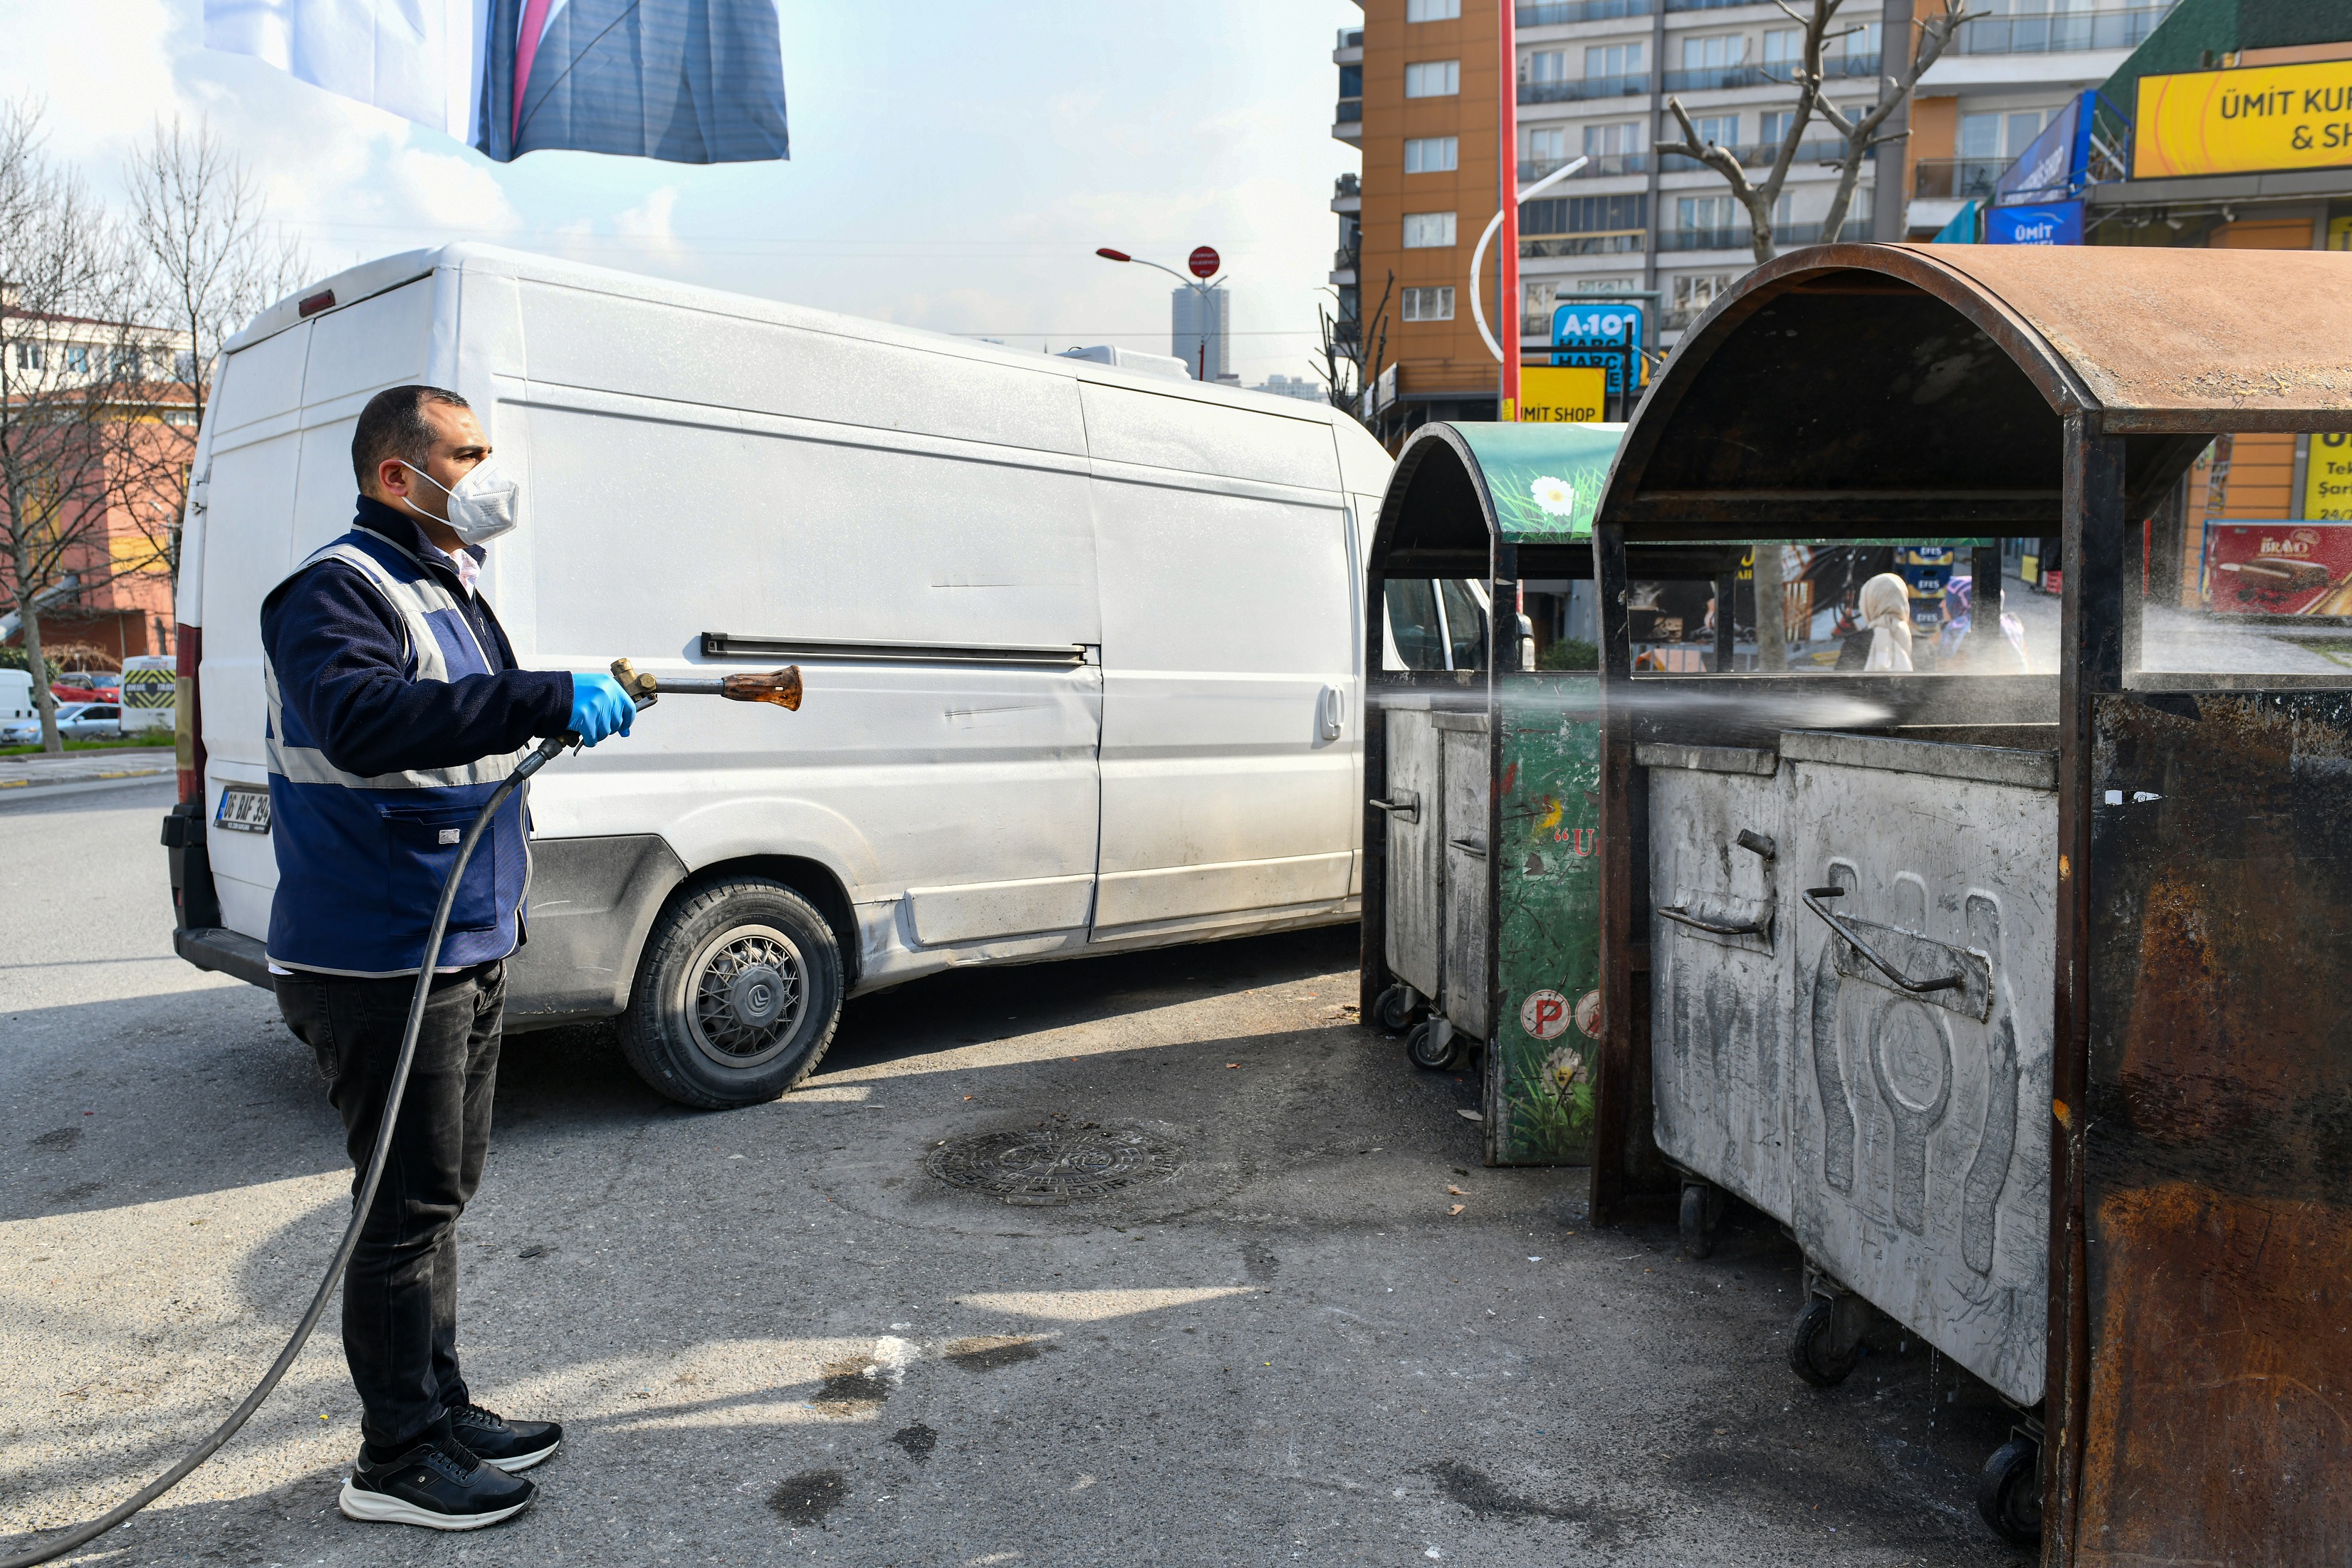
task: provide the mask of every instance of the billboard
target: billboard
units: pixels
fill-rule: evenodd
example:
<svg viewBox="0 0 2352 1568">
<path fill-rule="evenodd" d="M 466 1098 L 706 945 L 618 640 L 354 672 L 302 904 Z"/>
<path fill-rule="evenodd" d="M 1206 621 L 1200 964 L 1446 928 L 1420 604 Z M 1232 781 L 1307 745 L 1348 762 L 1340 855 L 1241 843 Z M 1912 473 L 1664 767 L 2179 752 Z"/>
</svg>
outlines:
<svg viewBox="0 0 2352 1568">
<path fill-rule="evenodd" d="M 1592 423 L 1601 421 L 1609 372 L 1599 366 L 1570 367 L 1524 366 L 1521 371 L 1520 396 L 1517 415 L 1518 421 L 1529 423 Z"/>
<path fill-rule="evenodd" d="M 2084 243 L 2084 203 L 2077 200 L 2031 205 L 1996 206 L 1986 210 L 1985 243 L 1992 244 L 2041 245 L 2080 245 Z"/>
<path fill-rule="evenodd" d="M 2352 163 L 2352 59 L 2145 77 L 2138 83 L 2132 167 L 2133 179 L 2329 167 Z"/>
<path fill-rule="evenodd" d="M 2287 616 L 2352 616 L 2352 522 L 2273 521 L 2205 524 L 2202 592 L 2205 608 L 2215 613 Z"/>
<path fill-rule="evenodd" d="M 2302 515 L 2307 520 L 2337 521 L 2352 521 L 2352 436 L 2340 432 L 2309 436 Z"/>
<path fill-rule="evenodd" d="M 2074 96 L 2026 149 L 1998 177 L 1993 203 L 1996 207 L 2062 200 L 2085 184 L 2092 125 L 2092 104 L 2096 93 L 2087 89 Z"/>
</svg>

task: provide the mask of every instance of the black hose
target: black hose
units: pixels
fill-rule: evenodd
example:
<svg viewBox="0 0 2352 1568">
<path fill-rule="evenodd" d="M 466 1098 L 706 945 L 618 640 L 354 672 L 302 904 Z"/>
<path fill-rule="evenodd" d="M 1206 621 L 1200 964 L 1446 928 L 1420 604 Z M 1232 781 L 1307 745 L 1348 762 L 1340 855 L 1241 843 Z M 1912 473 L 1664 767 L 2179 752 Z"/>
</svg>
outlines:
<svg viewBox="0 0 2352 1568">
<path fill-rule="evenodd" d="M 420 962 L 417 980 L 373 1152 L 348 1226 L 327 1272 L 295 1332 L 258 1384 L 218 1428 L 162 1476 L 103 1516 L 77 1526 L 43 1546 L 0 1562 L 0 1568 L 32 1568 L 74 1551 L 125 1521 L 168 1491 L 224 1446 L 267 1400 L 307 1342 L 355 1250 L 383 1173 L 418 1042 L 436 964 L 462 876 L 479 838 L 501 804 L 526 780 L 580 738 L 568 733 L 547 738 L 529 752 L 484 805 L 466 832 L 444 885 Z"/>
</svg>

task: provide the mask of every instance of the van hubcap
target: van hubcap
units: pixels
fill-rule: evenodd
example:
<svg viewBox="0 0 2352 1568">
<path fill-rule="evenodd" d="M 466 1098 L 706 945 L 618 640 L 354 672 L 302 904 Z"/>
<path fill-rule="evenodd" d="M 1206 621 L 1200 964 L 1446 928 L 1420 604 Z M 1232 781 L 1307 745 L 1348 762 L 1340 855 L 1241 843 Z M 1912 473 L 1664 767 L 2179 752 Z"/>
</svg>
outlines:
<svg viewBox="0 0 2352 1568">
<path fill-rule="evenodd" d="M 688 1029 L 699 1051 L 719 1066 L 738 1069 L 759 1066 L 781 1053 L 794 1037 L 805 1009 L 804 967 L 801 952 L 787 935 L 771 926 L 748 924 L 725 931 L 706 942 L 693 963 L 687 1010 Z"/>
</svg>

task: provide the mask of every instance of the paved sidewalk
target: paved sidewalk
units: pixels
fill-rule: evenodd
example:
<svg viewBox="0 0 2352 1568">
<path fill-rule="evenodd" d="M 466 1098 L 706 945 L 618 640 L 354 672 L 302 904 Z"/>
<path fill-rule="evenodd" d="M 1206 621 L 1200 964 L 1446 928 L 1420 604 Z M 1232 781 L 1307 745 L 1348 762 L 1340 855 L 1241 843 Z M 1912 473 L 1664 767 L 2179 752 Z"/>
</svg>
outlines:
<svg viewBox="0 0 2352 1568">
<path fill-rule="evenodd" d="M 173 775 L 175 768 L 173 749 L 168 745 L 160 747 L 118 748 L 68 752 L 58 756 L 33 754 L 0 758 L 0 791 L 91 783 L 137 777 Z"/>
</svg>

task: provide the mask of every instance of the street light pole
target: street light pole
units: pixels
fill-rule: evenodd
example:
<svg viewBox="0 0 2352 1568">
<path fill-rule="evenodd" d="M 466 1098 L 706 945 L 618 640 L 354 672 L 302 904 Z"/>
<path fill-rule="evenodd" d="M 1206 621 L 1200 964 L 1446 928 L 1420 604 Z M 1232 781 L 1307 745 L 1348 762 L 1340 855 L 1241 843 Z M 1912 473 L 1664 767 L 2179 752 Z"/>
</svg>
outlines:
<svg viewBox="0 0 2352 1568">
<path fill-rule="evenodd" d="M 1229 280 L 1230 275 L 1222 273 L 1211 279 L 1190 279 L 1165 266 L 1108 247 L 1097 247 L 1096 254 L 1100 258 L 1116 262 L 1144 265 L 1165 272 L 1193 290 L 1200 298 L 1202 316 L 1204 322 L 1213 316 L 1213 290 Z M 1205 351 L 1207 332 L 1204 329 L 1201 336 L 1195 380 L 1205 383 Z M 1214 267 L 1213 252 L 1210 266 Z"/>
</svg>

